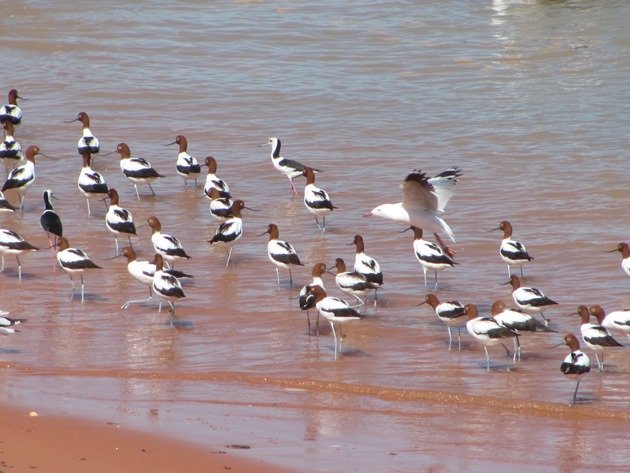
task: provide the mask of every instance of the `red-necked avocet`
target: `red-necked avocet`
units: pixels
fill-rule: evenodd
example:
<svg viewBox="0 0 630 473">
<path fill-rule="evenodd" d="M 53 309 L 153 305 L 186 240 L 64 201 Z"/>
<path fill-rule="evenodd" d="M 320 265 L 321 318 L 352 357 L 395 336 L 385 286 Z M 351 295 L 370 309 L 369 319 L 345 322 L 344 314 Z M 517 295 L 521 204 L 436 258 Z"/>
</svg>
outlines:
<svg viewBox="0 0 630 473">
<path fill-rule="evenodd" d="M 591 315 L 597 318 L 599 324 L 606 329 L 613 332 L 624 334 L 630 338 L 630 310 L 627 309 L 614 311 L 606 314 L 603 308 L 599 305 L 593 305 L 588 309 Z"/>
<path fill-rule="evenodd" d="M 533 259 L 528 253 L 524 245 L 520 242 L 512 239 L 513 228 L 509 221 L 505 220 L 500 222 L 499 226 L 492 231 L 499 230 L 503 231 L 503 238 L 499 249 L 500 257 L 507 263 L 508 271 L 508 277 L 511 277 L 511 267 L 514 266 L 520 268 L 521 276 L 523 278 L 523 271 L 522 266 Z"/>
<path fill-rule="evenodd" d="M 572 334 L 565 335 L 563 344 L 568 346 L 571 351 L 564 359 L 559 369 L 566 375 L 577 380 L 576 386 L 572 400 L 572 404 L 576 403 L 578 389 L 582 375 L 590 372 L 591 367 L 589 358 L 585 353 L 580 350 L 580 345 L 578 339 Z"/>
<path fill-rule="evenodd" d="M 196 158 L 188 153 L 187 150 L 188 143 L 186 137 L 182 135 L 177 135 L 174 142 L 170 143 L 164 146 L 169 146 L 175 144 L 179 145 L 179 150 L 176 163 L 176 171 L 178 175 L 182 177 L 186 186 L 187 186 L 187 181 L 191 179 L 195 181 L 195 186 L 197 186 L 197 179 L 201 171 L 201 167 Z"/>
<path fill-rule="evenodd" d="M 449 200 L 453 195 L 453 189 L 462 171 L 458 168 L 451 168 L 431 178 L 427 177 L 426 173 L 416 170 L 406 176 L 402 186 L 403 192 L 403 201 L 392 204 L 383 204 L 368 212 L 366 216 L 373 215 L 409 224 L 434 233 L 437 241 L 448 256 L 454 256 L 454 251 L 444 244 L 440 237 L 438 232 L 445 232 L 455 242 L 454 235 L 447 223 L 441 217 Z"/>
<path fill-rule="evenodd" d="M 209 207 L 210 212 L 211 216 L 217 220 L 221 221 L 225 221 L 232 217 L 231 209 L 233 202 L 229 197 L 222 197 L 220 192 L 217 188 L 213 187 L 209 189 L 210 191 L 208 196 L 211 200 Z"/>
<path fill-rule="evenodd" d="M 11 89 L 8 94 L 8 103 L 0 108 L 0 122 L 9 121 L 14 125 L 19 125 L 22 120 L 22 112 L 20 108 L 17 104 L 17 99 L 23 100 L 27 100 L 26 98 L 20 97 L 16 89 Z"/>
<path fill-rule="evenodd" d="M 304 202 L 305 206 L 310 213 L 314 215 L 318 228 L 324 232 L 326 229 L 326 215 L 330 214 L 336 207 L 333 204 L 328 194 L 325 190 L 315 186 L 315 174 L 312 168 L 308 167 L 305 167 L 302 173 L 306 178 L 306 185 L 304 189 Z M 322 217 L 322 223 L 321 226 L 318 217 Z"/>
<path fill-rule="evenodd" d="M 345 262 L 342 258 L 336 258 L 334 267 L 337 272 L 335 276 L 335 281 L 338 287 L 344 292 L 353 295 L 361 306 L 366 302 L 361 297 L 366 297 L 369 292 L 377 288 L 377 286 L 369 282 L 364 275 L 356 271 L 348 271 Z"/>
<path fill-rule="evenodd" d="M 216 176 L 217 169 L 218 165 L 216 159 L 211 156 L 205 158 L 204 163 L 208 170 L 204 186 L 204 193 L 208 198 L 212 199 L 211 191 L 214 187 L 219 193 L 219 197 L 231 199 L 229 187 L 226 181 Z"/>
<path fill-rule="evenodd" d="M 226 247 L 228 253 L 227 255 L 226 268 L 230 262 L 233 245 L 240 239 L 243 234 L 243 223 L 241 214 L 243 209 L 247 208 L 242 200 L 235 200 L 232 205 L 231 210 L 232 216 L 218 226 L 212 239 L 207 242 L 211 244 L 217 243 Z"/>
<path fill-rule="evenodd" d="M 487 347 L 502 344 L 502 341 L 510 338 L 517 337 L 517 333 L 499 324 L 496 320 L 491 317 L 483 316 L 479 316 L 477 307 L 473 304 L 468 304 L 464 307 L 464 311 L 469 320 L 466 322 L 467 332 L 483 345 L 486 356 L 487 371 L 490 371 L 490 361 Z M 509 354 L 507 347 L 503 346 L 508 354 Z M 507 369 L 510 370 L 509 360 Z"/>
<path fill-rule="evenodd" d="M 84 271 L 88 269 L 100 269 L 101 267 L 95 264 L 89 257 L 86 252 L 80 249 L 70 247 L 67 238 L 62 236 L 59 240 L 58 244 L 59 250 L 57 253 L 57 259 L 62 269 L 68 273 L 72 284 L 71 300 L 74 298 L 75 286 L 73 276 L 77 274 L 80 276 L 81 286 L 81 303 L 84 303 L 85 286 L 83 278 Z"/>
<path fill-rule="evenodd" d="M 384 280 L 382 271 L 380 265 L 377 260 L 365 254 L 365 246 L 363 237 L 358 234 L 353 237 L 353 242 L 348 245 L 354 244 L 356 250 L 354 264 L 354 270 L 365 276 L 368 281 L 373 284 L 374 288 L 375 302 L 377 299 L 377 291 L 383 284 Z"/>
<path fill-rule="evenodd" d="M 539 313 L 548 326 L 549 321 L 544 315 L 543 310 L 552 305 L 557 305 L 558 303 L 546 296 L 543 292 L 538 289 L 521 285 L 521 281 L 519 277 L 513 274 L 505 285 L 510 284 L 512 287 L 512 293 L 513 299 L 518 308 L 527 312 Z"/>
<path fill-rule="evenodd" d="M 458 332 L 458 346 L 461 351 L 461 328 L 465 326 L 467 320 L 464 311 L 464 305 L 457 301 L 440 302 L 438 298 L 435 294 L 430 293 L 425 295 L 424 301 L 420 305 L 427 304 L 431 306 L 437 316 L 447 327 L 449 338 L 449 350 L 451 350 L 452 338 L 451 327 L 457 328 Z"/>
<path fill-rule="evenodd" d="M 105 217 L 105 223 L 108 230 L 114 234 L 116 249 L 116 254 L 119 254 L 119 250 L 118 235 L 123 234 L 127 234 L 130 246 L 132 246 L 131 241 L 131 235 L 136 235 L 136 228 L 131 213 L 126 209 L 119 206 L 119 197 L 118 192 L 112 188 L 107 192 L 110 199 L 110 204 Z"/>
<path fill-rule="evenodd" d="M 86 153 L 82 155 L 83 164 L 78 179 L 77 184 L 80 191 L 86 198 L 88 216 L 91 216 L 90 199 L 105 200 L 108 196 L 108 190 L 109 190 L 104 177 L 98 172 L 94 171 L 91 167 L 91 153 Z"/>
<path fill-rule="evenodd" d="M 496 300 L 491 307 L 491 315 L 499 324 L 511 330 L 520 335 L 524 332 L 555 332 L 546 325 L 530 315 L 523 312 L 510 309 L 503 300 Z M 514 337 L 514 361 L 521 360 L 521 347 L 519 337 Z"/>
<path fill-rule="evenodd" d="M 27 242 L 18 234 L 12 230 L 4 229 L 0 229 L 0 250 L 2 263 L 0 268 L 0 272 L 4 270 L 4 254 L 13 254 L 16 258 L 18 266 L 18 274 L 20 281 L 22 277 L 21 263 L 19 259 L 19 255 L 27 251 L 36 251 L 40 249 Z"/>
<path fill-rule="evenodd" d="M 127 309 L 131 304 L 144 302 L 148 302 L 152 300 L 153 291 L 152 287 L 154 274 L 156 270 L 155 259 L 151 262 L 146 260 L 137 260 L 137 254 L 131 246 L 125 246 L 121 254 L 127 258 L 127 269 L 130 275 L 138 281 L 149 286 L 149 297 L 145 299 L 133 300 L 126 301 L 121 307 L 121 309 Z M 192 278 L 193 276 L 178 270 L 172 269 L 163 269 L 164 272 L 173 276 L 179 279 L 184 278 Z"/>
<path fill-rule="evenodd" d="M 292 285 L 292 277 L 291 268 L 297 266 L 304 266 L 294 248 L 289 242 L 279 239 L 279 230 L 276 224 L 270 223 L 268 226 L 266 231 L 257 236 L 269 235 L 269 239 L 267 247 L 268 259 L 276 266 L 277 280 L 278 287 L 280 283 L 279 274 L 279 268 L 286 269 L 288 270 L 290 278 L 290 285 Z"/>
<path fill-rule="evenodd" d="M 76 118 L 65 123 L 71 123 L 79 120 L 82 124 L 82 134 L 78 141 L 77 146 L 78 154 L 83 155 L 89 152 L 92 156 L 100 151 L 100 145 L 99 141 L 90 129 L 90 118 L 86 112 L 80 112 Z"/>
<path fill-rule="evenodd" d="M 153 291 L 159 296 L 167 301 L 171 309 L 170 325 L 173 326 L 173 319 L 175 308 L 174 301 L 184 297 L 186 297 L 183 291 L 180 281 L 174 276 L 164 271 L 164 261 L 161 254 L 156 254 L 154 261 L 156 268 L 153 279 L 152 286 Z"/>
<path fill-rule="evenodd" d="M 35 156 L 40 155 L 45 156 L 40 150 L 38 146 L 32 145 L 27 148 L 25 155 L 25 163 L 17 167 L 10 172 L 2 188 L 2 192 L 9 190 L 13 190 L 19 194 L 20 206 L 20 211 L 22 211 L 24 198 L 28 187 L 33 184 L 35 177 Z"/>
<path fill-rule="evenodd" d="M 305 166 L 297 161 L 285 158 L 280 156 L 281 142 L 277 137 L 270 137 L 267 143 L 260 146 L 271 146 L 271 159 L 274 167 L 289 179 L 291 187 L 292 195 L 297 195 L 297 191 L 293 182 L 293 179 L 297 177 L 302 176 Z M 319 169 L 312 168 L 314 172 L 319 172 Z"/>
<path fill-rule="evenodd" d="M 453 267 L 457 263 L 450 258 L 441 247 L 432 242 L 423 239 L 423 230 L 415 225 L 411 227 L 414 233 L 413 247 L 414 255 L 423 268 L 425 292 L 428 292 L 427 277 L 427 270 L 433 270 L 435 277 L 435 290 L 437 290 L 438 284 L 438 272 L 446 268 Z"/>
<path fill-rule="evenodd" d="M 623 346 L 603 327 L 598 323 L 591 323 L 589 309 L 584 305 L 580 305 L 577 310 L 577 314 L 580 316 L 581 320 L 580 330 L 584 341 L 587 347 L 594 351 L 598 364 L 598 371 L 603 371 L 604 365 L 604 351 L 610 348 L 619 347 Z M 601 361 L 599 356 L 601 352 Z"/>
<path fill-rule="evenodd" d="M 325 289 L 322 277 L 327 269 L 325 264 L 320 262 L 314 265 L 312 269 L 312 279 L 310 283 L 303 286 L 299 294 L 298 300 L 300 309 L 307 312 L 307 320 L 309 335 L 311 332 L 311 326 L 309 309 L 314 308 L 315 306 L 315 297 L 310 290 L 310 287 L 316 285 Z M 319 313 L 316 320 L 316 334 L 319 335 Z"/>
<path fill-rule="evenodd" d="M 334 339 L 335 359 L 341 351 L 341 344 L 343 337 L 341 330 L 341 325 L 347 323 L 355 322 L 360 320 L 365 317 L 350 306 L 345 300 L 335 297 L 327 296 L 326 292 L 321 286 L 313 285 L 309 289 L 315 298 L 315 304 L 319 314 L 328 320 L 332 329 Z M 339 324 L 339 338 L 335 329 L 335 324 Z"/>
<path fill-rule="evenodd" d="M 622 257 L 621 264 L 621 268 L 626 274 L 630 276 L 630 246 L 625 242 L 620 242 L 616 248 L 606 252 L 611 253 L 616 252 L 620 252 Z"/>
<path fill-rule="evenodd" d="M 123 173 L 133 184 L 138 198 L 140 198 L 138 188 L 138 184 L 147 184 L 154 196 L 156 195 L 151 185 L 151 182 L 156 179 L 165 177 L 157 172 L 146 159 L 133 157 L 132 158 L 129 146 L 125 143 L 120 143 L 117 147 L 117 151 L 120 155 L 120 167 Z"/>
<path fill-rule="evenodd" d="M 8 175 L 10 169 L 14 169 L 24 157 L 21 146 L 14 137 L 14 125 L 9 121 L 4 121 L 2 124 L 4 130 L 5 136 L 3 141 L 0 145 L 0 159 L 3 160 Z"/>
<path fill-rule="evenodd" d="M 192 258 L 185 251 L 181 242 L 177 237 L 167 234 L 162 233 L 161 229 L 162 227 L 160 220 L 155 216 L 150 216 L 147 220 L 147 224 L 152 230 L 151 239 L 155 252 L 161 255 L 172 267 L 176 260 Z"/>
</svg>

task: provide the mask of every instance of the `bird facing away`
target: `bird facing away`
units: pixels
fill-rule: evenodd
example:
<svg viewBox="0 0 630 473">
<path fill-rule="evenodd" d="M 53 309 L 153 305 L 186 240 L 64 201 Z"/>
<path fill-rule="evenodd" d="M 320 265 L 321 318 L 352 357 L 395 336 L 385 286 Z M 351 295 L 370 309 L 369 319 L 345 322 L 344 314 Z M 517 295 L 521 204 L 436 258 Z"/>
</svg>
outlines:
<svg viewBox="0 0 630 473">
<path fill-rule="evenodd" d="M 45 209 L 40 218 L 40 224 L 43 230 L 47 232 L 48 239 L 51 246 L 56 246 L 58 242 L 59 237 L 63 236 L 63 227 L 61 219 L 52 206 L 51 199 L 54 198 L 52 190 L 48 189 L 43 192 L 43 198 L 45 206 Z"/>
<path fill-rule="evenodd" d="M 572 404 L 576 403 L 577 394 L 582 375 L 590 372 L 590 360 L 588 356 L 580 350 L 580 345 L 578 339 L 572 334 L 567 334 L 564 338 L 564 345 L 568 346 L 570 350 L 570 354 L 566 356 L 561 364 L 560 369 L 565 375 L 577 379 L 577 383 L 572 400 Z"/>
<path fill-rule="evenodd" d="M 266 231 L 257 236 L 269 235 L 269 239 L 267 247 L 268 258 L 276 267 L 277 279 L 278 287 L 280 283 L 279 272 L 279 268 L 286 269 L 289 271 L 290 281 L 290 285 L 292 285 L 292 275 L 291 268 L 297 266 L 304 266 L 294 248 L 289 242 L 279 239 L 279 230 L 276 224 L 270 223 L 268 226 Z"/>
<path fill-rule="evenodd" d="M 84 303 L 85 286 L 83 276 L 84 271 L 88 269 L 101 269 L 101 267 L 95 264 L 89 257 L 86 252 L 80 249 L 70 247 L 67 238 L 62 236 L 59 240 L 58 244 L 59 250 L 57 253 L 57 259 L 62 269 L 68 273 L 72 285 L 71 300 L 74 298 L 75 286 L 73 276 L 75 274 L 79 274 L 81 283 L 81 303 Z"/>
<path fill-rule="evenodd" d="M 511 267 L 514 266 L 520 268 L 521 276 L 523 278 L 523 265 L 533 259 L 528 253 L 524 245 L 520 242 L 512 239 L 513 229 L 509 221 L 503 220 L 493 231 L 499 230 L 503 231 L 503 236 L 499 251 L 500 257 L 507 263 L 508 271 L 508 277 L 511 277 Z"/>
<path fill-rule="evenodd" d="M 312 168 L 306 166 L 302 172 L 307 181 L 304 191 L 304 203 L 307 210 L 314 216 L 319 229 L 325 232 L 326 228 L 326 215 L 330 214 L 336 208 L 333 204 L 327 192 L 320 188 L 315 186 L 315 174 Z M 322 224 L 320 225 L 318 217 L 322 217 Z"/>
</svg>

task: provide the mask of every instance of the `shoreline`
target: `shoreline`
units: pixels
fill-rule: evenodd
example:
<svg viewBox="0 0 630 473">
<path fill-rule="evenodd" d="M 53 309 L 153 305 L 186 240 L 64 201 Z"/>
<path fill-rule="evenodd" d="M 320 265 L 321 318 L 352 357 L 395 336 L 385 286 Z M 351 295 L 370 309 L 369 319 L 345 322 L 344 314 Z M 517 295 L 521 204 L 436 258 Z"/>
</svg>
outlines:
<svg viewBox="0 0 630 473">
<path fill-rule="evenodd" d="M 26 471 L 33 470 L 54 472 L 79 473 L 98 471 L 116 471 L 120 473 L 144 471 L 150 471 L 154 473 L 184 471 L 188 473 L 220 471 L 243 472 L 282 473 L 290 470 L 254 459 L 245 458 L 231 452 L 248 450 L 246 445 L 229 445 L 212 448 L 133 428 L 126 427 L 114 422 L 107 422 L 50 413 L 45 410 L 37 411 L 37 415 L 29 415 L 29 409 L 3 402 L 0 408 L 1 431 L 0 438 L 0 470 Z"/>
</svg>

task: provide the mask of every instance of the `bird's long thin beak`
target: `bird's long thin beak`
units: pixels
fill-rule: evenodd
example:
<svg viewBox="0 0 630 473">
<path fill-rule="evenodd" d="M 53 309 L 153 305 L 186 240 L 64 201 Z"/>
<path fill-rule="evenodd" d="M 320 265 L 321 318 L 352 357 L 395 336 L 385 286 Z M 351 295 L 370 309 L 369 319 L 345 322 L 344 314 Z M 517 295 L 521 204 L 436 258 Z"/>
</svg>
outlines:
<svg viewBox="0 0 630 473">
<path fill-rule="evenodd" d="M 487 231 L 490 232 L 496 231 L 498 230 L 502 230 L 500 229 L 502 228 L 498 227 L 490 230 Z"/>
<path fill-rule="evenodd" d="M 29 100 L 26 98 L 22 97 L 18 95 L 15 97 L 22 100 Z"/>
<path fill-rule="evenodd" d="M 255 234 L 258 236 L 262 236 L 269 233 L 269 230 L 266 231 L 260 234 Z"/>
<path fill-rule="evenodd" d="M 75 119 L 68 121 L 64 121 L 64 123 L 72 123 L 78 121 L 80 121 L 79 118 L 75 118 Z"/>
<path fill-rule="evenodd" d="M 103 154 L 100 155 L 102 156 L 108 156 L 113 154 L 117 152 L 117 150 L 116 150 Z"/>
<path fill-rule="evenodd" d="M 415 304 L 414 306 L 421 306 L 427 303 L 427 301 L 424 301 L 419 304 Z"/>
<path fill-rule="evenodd" d="M 112 260 L 117 258 L 123 256 L 123 253 L 119 253 L 113 256 L 114 257 L 106 258 L 106 260 Z"/>
<path fill-rule="evenodd" d="M 164 145 L 162 146 L 171 146 L 169 145 L 177 144 L 177 142 L 175 141 Z"/>
<path fill-rule="evenodd" d="M 242 207 L 251 211 L 257 212 L 259 211 L 258 209 L 254 209 L 246 206 Z"/>
<path fill-rule="evenodd" d="M 616 247 L 615 249 L 608 251 L 603 251 L 603 253 L 613 253 L 618 251 L 618 250 Z"/>
<path fill-rule="evenodd" d="M 410 226 L 401 231 L 399 231 L 399 233 L 403 233 L 412 229 L 412 227 Z"/>
<path fill-rule="evenodd" d="M 565 343 L 563 342 L 559 343 L 558 344 L 547 347 L 544 348 L 549 349 L 550 349 L 565 345 Z"/>
</svg>

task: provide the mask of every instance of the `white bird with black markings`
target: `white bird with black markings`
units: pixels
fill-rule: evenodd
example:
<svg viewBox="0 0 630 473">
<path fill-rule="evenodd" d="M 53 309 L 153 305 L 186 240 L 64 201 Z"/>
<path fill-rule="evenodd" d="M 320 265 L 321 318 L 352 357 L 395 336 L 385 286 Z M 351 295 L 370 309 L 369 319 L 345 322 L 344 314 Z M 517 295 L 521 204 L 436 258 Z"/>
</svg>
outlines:
<svg viewBox="0 0 630 473">
<path fill-rule="evenodd" d="M 82 156 L 83 164 L 79 175 L 77 184 L 80 191 L 86 198 L 88 216 L 91 216 L 90 199 L 94 199 L 103 200 L 108 197 L 108 187 L 104 177 L 98 172 L 94 171 L 91 167 L 91 153 L 84 153 Z"/>
<path fill-rule="evenodd" d="M 226 197 L 222 197 L 220 192 L 216 187 L 212 187 L 208 196 L 211 199 L 209 207 L 210 213 L 213 218 L 220 221 L 225 221 L 232 217 L 231 209 L 233 202 L 230 198 Z"/>
<path fill-rule="evenodd" d="M 80 276 L 81 286 L 81 303 L 84 303 L 85 286 L 83 277 L 83 273 L 88 269 L 101 269 L 101 267 L 95 264 L 90 258 L 85 251 L 77 248 L 70 247 L 67 238 L 62 236 L 59 240 L 58 244 L 59 250 L 57 254 L 57 260 L 62 269 L 68 273 L 71 281 L 72 287 L 71 299 L 74 297 L 75 287 L 73 276 L 77 274 Z"/>
<path fill-rule="evenodd" d="M 580 345 L 578 339 L 572 334 L 567 334 L 564 338 L 564 345 L 567 345 L 571 351 L 564 359 L 559 369 L 566 375 L 577 380 L 576 388 L 572 400 L 572 404 L 576 403 L 577 394 L 582 375 L 590 372 L 591 366 L 589 357 L 585 353 L 580 350 Z"/>
<path fill-rule="evenodd" d="M 523 311 L 535 313 L 540 313 L 547 326 L 549 321 L 545 316 L 543 312 L 547 307 L 559 304 L 546 296 L 543 292 L 536 288 L 524 286 L 521 285 L 521 281 L 519 277 L 513 274 L 505 285 L 510 284 L 513 290 L 512 294 L 515 304 Z"/>
<path fill-rule="evenodd" d="M 603 308 L 599 305 L 594 305 L 589 308 L 590 314 L 596 318 L 599 324 L 607 330 L 626 335 L 630 338 L 630 310 L 627 309 L 614 311 L 606 314 Z"/>
<path fill-rule="evenodd" d="M 327 296 L 326 291 L 321 287 L 317 285 L 311 285 L 309 290 L 315 298 L 315 304 L 319 314 L 328 320 L 331 326 L 333 334 L 335 347 L 335 359 L 341 350 L 341 341 L 343 337 L 341 330 L 341 325 L 358 321 L 365 317 L 350 306 L 345 300 L 335 297 Z M 339 338 L 335 329 L 335 324 L 339 324 Z"/>
<path fill-rule="evenodd" d="M 133 278 L 149 287 L 149 297 L 145 299 L 133 300 L 126 301 L 121 307 L 121 309 L 127 309 L 131 304 L 151 301 L 153 294 L 153 280 L 156 269 L 155 258 L 153 261 L 141 260 L 137 260 L 137 254 L 131 246 L 125 246 L 121 253 L 127 260 L 127 269 L 129 273 Z M 186 278 L 192 278 L 193 276 L 178 270 L 172 269 L 163 269 L 164 272 L 173 276 L 179 279 Z"/>
<path fill-rule="evenodd" d="M 90 120 L 89 115 L 85 112 L 80 112 L 76 119 L 68 121 L 67 123 L 78 121 L 82 123 L 82 133 L 77 143 L 77 150 L 80 155 L 83 155 L 87 153 L 94 155 L 100 151 L 100 143 L 97 137 L 93 133 L 90 128 Z"/>
<path fill-rule="evenodd" d="M 429 178 L 423 171 L 416 170 L 407 175 L 402 185 L 403 193 L 403 201 L 392 204 L 381 204 L 366 214 L 366 216 L 373 215 L 415 226 L 434 233 L 436 239 L 447 255 L 452 257 L 455 253 L 441 239 L 438 232 L 444 232 L 455 242 L 454 236 L 451 229 L 441 216 L 444 212 L 446 206 L 453 195 L 453 189 L 457 182 L 457 178 L 461 176 L 460 168 L 452 167 L 433 177 Z"/>
<path fill-rule="evenodd" d="M 355 235 L 351 244 L 355 244 L 355 251 L 354 270 L 365 276 L 367 280 L 375 286 L 375 300 L 377 296 L 377 289 L 381 287 L 384 283 L 383 274 L 380 265 L 377 260 L 369 256 L 365 252 L 365 246 L 363 237 L 359 234 Z"/>
<path fill-rule="evenodd" d="M 269 235 L 269 240 L 267 246 L 268 259 L 276 266 L 277 279 L 278 287 L 280 283 L 279 272 L 279 268 L 286 269 L 288 270 L 290 279 L 290 286 L 292 283 L 292 277 L 291 268 L 297 266 L 304 266 L 294 248 L 289 242 L 279 239 L 279 230 L 276 224 L 270 223 L 266 231 L 257 236 Z"/>
<path fill-rule="evenodd" d="M 151 184 L 151 182 L 158 178 L 162 178 L 166 177 L 157 172 L 146 159 L 133 157 L 132 158 L 129 146 L 125 143 L 120 143 L 117 147 L 116 151 L 120 154 L 120 167 L 124 175 L 133 183 L 138 200 L 140 198 L 138 188 L 138 184 L 147 184 L 154 196 L 156 195 Z"/>
<path fill-rule="evenodd" d="M 204 165 L 208 168 L 208 172 L 206 178 L 204 186 L 204 193 L 208 198 L 212 199 L 211 191 L 214 187 L 219 193 L 220 197 L 230 199 L 231 197 L 229 187 L 226 181 L 220 178 L 216 175 L 218 164 L 215 158 L 211 156 L 205 157 Z"/>
<path fill-rule="evenodd" d="M 162 298 L 167 301 L 171 309 L 171 313 L 170 324 L 173 325 L 173 318 L 175 307 L 174 302 L 179 299 L 185 297 L 180 281 L 174 276 L 164 271 L 164 261 L 162 255 L 156 253 L 154 262 L 155 262 L 156 269 L 153 277 L 152 288 L 155 293 Z"/>
<path fill-rule="evenodd" d="M 21 263 L 18 255 L 28 251 L 36 251 L 40 249 L 27 242 L 18 234 L 12 230 L 4 229 L 0 229 L 0 243 L 1 263 L 0 272 L 4 270 L 4 254 L 13 254 L 16 258 L 18 266 L 18 274 L 20 281 L 22 277 Z"/>
<path fill-rule="evenodd" d="M 177 237 L 167 234 L 161 232 L 162 226 L 160 220 L 155 216 L 150 216 L 147 220 L 147 224 L 152 230 L 151 239 L 155 252 L 161 255 L 172 267 L 175 261 L 182 259 L 190 259 L 191 257 L 186 253 L 180 240 Z"/>
<path fill-rule="evenodd" d="M 523 278 L 523 270 L 522 268 L 524 264 L 534 259 L 534 258 L 529 255 L 525 246 L 520 242 L 512 239 L 513 229 L 511 223 L 504 219 L 493 231 L 499 230 L 503 231 L 503 238 L 499 249 L 500 257 L 507 263 L 508 271 L 508 277 L 511 277 L 511 268 L 512 266 L 520 268 L 521 276 Z"/>
<path fill-rule="evenodd" d="M 304 190 L 304 202 L 305 206 L 310 213 L 313 214 L 319 229 L 323 231 L 326 231 L 326 215 L 330 214 L 336 208 L 333 204 L 328 194 L 325 190 L 315 186 L 315 174 L 312 168 L 306 166 L 302 173 L 306 178 L 307 181 Z M 321 226 L 318 217 L 322 217 L 322 223 Z"/>
<path fill-rule="evenodd" d="M 483 345 L 486 356 L 487 371 L 490 371 L 490 360 L 487 347 L 502 344 L 502 341 L 511 338 L 517 337 L 517 333 L 499 324 L 493 317 L 479 316 L 477 308 L 474 304 L 468 304 L 464 307 L 464 311 L 469 320 L 466 322 L 467 332 Z M 509 361 L 506 369 L 510 370 Z"/>
<path fill-rule="evenodd" d="M 197 179 L 201 171 L 201 167 L 197 159 L 188 153 L 187 150 L 188 143 L 186 137 L 182 135 L 177 135 L 174 142 L 170 143 L 164 146 L 169 146 L 175 144 L 179 145 L 179 150 L 176 163 L 176 171 L 178 175 L 182 177 L 186 186 L 188 181 L 188 180 L 195 180 L 195 186 L 197 186 Z"/>
<path fill-rule="evenodd" d="M 520 335 L 525 332 L 555 332 L 546 325 L 530 315 L 523 312 L 511 309 L 501 300 L 496 300 L 491 307 L 491 315 L 499 324 L 515 332 Z M 514 361 L 521 360 L 521 347 L 519 337 L 514 337 Z"/>
<path fill-rule="evenodd" d="M 21 123 L 23 115 L 21 110 L 17 103 L 17 99 L 26 100 L 22 97 L 20 97 L 16 89 L 11 89 L 8 94 L 8 103 L 0 108 L 0 122 L 9 121 L 14 125 L 18 125 Z"/>
<path fill-rule="evenodd" d="M 218 226 L 212 239 L 207 241 L 208 243 L 221 245 L 227 248 L 227 255 L 226 268 L 229 264 L 234 244 L 242 237 L 243 231 L 242 210 L 247 208 L 242 200 L 235 200 L 230 209 L 232 216 Z"/>
<path fill-rule="evenodd" d="M 423 230 L 415 225 L 411 227 L 414 233 L 413 247 L 414 255 L 423 268 L 425 293 L 428 291 L 427 278 L 427 270 L 433 270 L 435 275 L 435 290 L 438 286 L 438 272 L 446 268 L 454 267 L 457 263 L 450 258 L 437 244 L 423 239 Z"/>
<path fill-rule="evenodd" d="M 264 146 L 266 145 L 271 146 L 271 157 L 272 163 L 275 168 L 289 179 L 291 187 L 292 195 L 297 195 L 297 191 L 293 182 L 293 179 L 302 175 L 305 168 L 304 165 L 294 160 L 284 158 L 280 155 L 281 145 L 281 141 L 275 137 L 270 137 L 267 143 L 260 146 Z M 318 169 L 312 168 L 315 173 L 320 171 Z"/>
<path fill-rule="evenodd" d="M 131 241 L 131 235 L 136 235 L 136 229 L 132 215 L 128 210 L 120 206 L 119 205 L 119 197 L 118 192 L 112 188 L 107 192 L 110 199 L 110 204 L 105 217 L 105 223 L 108 230 L 114 234 L 116 249 L 116 254 L 119 254 L 119 249 L 118 236 L 125 233 L 128 237 L 130 246 L 132 246 Z"/>
<path fill-rule="evenodd" d="M 591 323 L 589 309 L 584 305 L 580 305 L 577 310 L 577 314 L 581 317 L 581 322 L 580 329 L 583 340 L 588 347 L 595 352 L 596 359 L 598 363 L 598 371 L 603 371 L 604 367 L 604 353 L 611 348 L 619 347 L 623 346 L 603 327 L 598 323 Z M 599 354 L 601 354 L 601 361 L 599 355 Z"/>
<path fill-rule="evenodd" d="M 452 339 L 451 327 L 457 328 L 458 332 L 458 346 L 461 351 L 461 329 L 466 323 L 466 315 L 464 311 L 464 305 L 457 301 L 440 302 L 438 298 L 435 294 L 430 293 L 425 295 L 424 301 L 420 305 L 427 304 L 431 306 L 437 316 L 447 327 L 449 338 L 449 350 L 451 349 Z"/>
<path fill-rule="evenodd" d="M 58 240 L 63 234 L 63 227 L 61 219 L 54 209 L 52 205 L 51 199 L 54 198 L 52 190 L 48 189 L 44 191 L 43 198 L 45 206 L 45 209 L 40 218 L 40 225 L 46 232 L 51 246 L 56 246 Z"/>
<path fill-rule="evenodd" d="M 364 275 L 356 271 L 348 271 L 345 262 L 342 258 L 336 258 L 334 267 L 337 272 L 335 276 L 335 281 L 337 285 L 342 291 L 352 295 L 356 298 L 360 305 L 362 305 L 366 302 L 361 297 L 366 297 L 369 292 L 377 288 L 378 286 L 368 281 Z"/>
<path fill-rule="evenodd" d="M 25 155 L 25 163 L 17 167 L 10 172 L 1 190 L 3 192 L 10 190 L 16 191 L 19 195 L 20 201 L 20 211 L 23 211 L 23 203 L 28 187 L 32 185 L 35 179 L 35 155 L 43 155 L 38 146 L 32 145 L 27 148 Z"/>
<path fill-rule="evenodd" d="M 299 294 L 298 301 L 300 309 L 307 312 L 307 319 L 309 334 L 311 331 L 310 314 L 308 310 L 315 307 L 315 297 L 310 290 L 310 287 L 316 285 L 325 289 L 322 277 L 327 269 L 325 264 L 320 262 L 314 265 L 312 269 L 312 279 L 310 283 L 303 286 Z M 316 333 L 319 334 L 319 314 L 316 321 Z"/>
<path fill-rule="evenodd" d="M 14 137 L 14 125 L 9 121 L 4 121 L 2 124 L 5 135 L 4 139 L 0 144 L 0 159 L 3 160 L 8 175 L 10 169 L 14 169 L 24 157 L 21 146 Z"/>
</svg>

